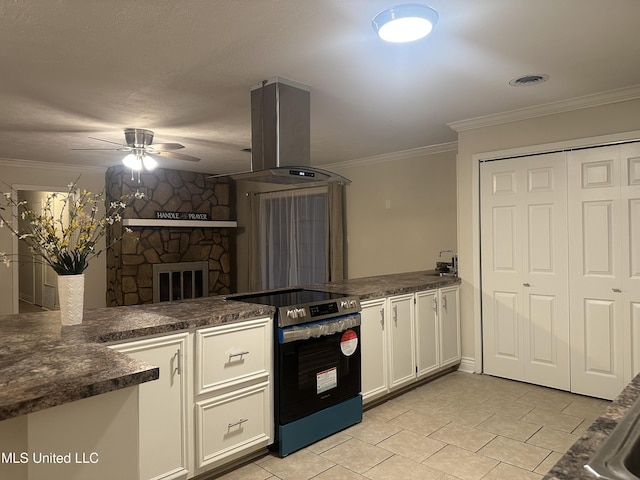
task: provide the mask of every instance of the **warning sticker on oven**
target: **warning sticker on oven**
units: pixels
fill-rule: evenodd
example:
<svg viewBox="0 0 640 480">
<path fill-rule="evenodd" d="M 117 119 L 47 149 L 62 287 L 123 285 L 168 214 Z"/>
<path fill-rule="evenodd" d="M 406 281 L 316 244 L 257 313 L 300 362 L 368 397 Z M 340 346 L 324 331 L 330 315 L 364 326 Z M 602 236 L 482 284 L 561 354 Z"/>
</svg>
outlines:
<svg viewBox="0 0 640 480">
<path fill-rule="evenodd" d="M 358 337 L 355 331 L 351 329 L 349 329 L 344 332 L 342 336 L 340 345 L 342 353 L 346 356 L 350 356 L 354 354 L 357 348 L 358 342 Z"/>
<path fill-rule="evenodd" d="M 330 390 L 337 387 L 337 368 L 336 367 L 320 372 L 316 373 L 317 385 L 317 394 Z"/>
</svg>

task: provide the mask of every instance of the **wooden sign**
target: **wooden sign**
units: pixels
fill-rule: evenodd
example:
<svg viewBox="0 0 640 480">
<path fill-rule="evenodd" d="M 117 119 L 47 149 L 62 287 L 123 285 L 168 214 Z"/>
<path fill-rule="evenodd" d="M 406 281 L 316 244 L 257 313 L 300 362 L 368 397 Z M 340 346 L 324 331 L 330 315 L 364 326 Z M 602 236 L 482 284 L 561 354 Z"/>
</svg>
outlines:
<svg viewBox="0 0 640 480">
<path fill-rule="evenodd" d="M 175 220 L 190 220 L 209 221 L 209 213 L 180 212 L 173 212 L 155 211 L 156 219 Z"/>
</svg>

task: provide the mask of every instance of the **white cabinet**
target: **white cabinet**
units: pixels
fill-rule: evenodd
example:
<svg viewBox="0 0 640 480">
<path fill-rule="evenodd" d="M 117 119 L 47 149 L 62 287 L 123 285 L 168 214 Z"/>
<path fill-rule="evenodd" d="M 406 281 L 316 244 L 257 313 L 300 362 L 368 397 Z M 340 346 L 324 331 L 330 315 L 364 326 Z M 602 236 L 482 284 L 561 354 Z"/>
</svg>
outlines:
<svg viewBox="0 0 640 480">
<path fill-rule="evenodd" d="M 386 298 L 361 302 L 362 311 L 361 334 L 362 394 L 364 403 L 388 393 L 387 380 L 387 341 L 385 320 L 386 306 Z"/>
<path fill-rule="evenodd" d="M 140 340 L 110 346 L 121 352 L 159 367 L 160 375 L 158 380 L 142 384 L 138 388 L 138 410 L 139 480 L 168 480 L 192 478 L 267 446 L 272 440 L 273 422 L 271 410 L 272 400 L 271 378 L 273 349 L 272 319 L 260 318 L 198 329 L 191 333 L 187 332 Z"/>
<path fill-rule="evenodd" d="M 388 298 L 388 304 L 390 321 L 389 330 L 389 388 L 393 390 L 414 382 L 416 377 L 415 344 L 414 301 L 414 294 L 407 294 Z"/>
<path fill-rule="evenodd" d="M 271 411 L 272 400 L 271 371 L 273 352 L 272 320 L 268 317 L 236 323 L 200 329 L 195 332 L 195 350 L 196 376 L 194 384 L 195 392 L 195 473 L 200 474 L 264 447 L 272 443 L 273 421 Z"/>
<path fill-rule="evenodd" d="M 362 323 L 361 327 L 362 347 L 362 396 L 365 404 L 382 397 L 393 391 L 412 384 L 419 379 L 436 373 L 459 363 L 461 359 L 459 303 L 459 289 L 458 284 L 443 288 L 362 302 Z"/>
<path fill-rule="evenodd" d="M 437 290 L 430 290 L 416 293 L 416 340 L 417 374 L 418 378 L 425 376 L 460 363 L 461 357 L 459 302 L 459 287 L 455 285 Z"/>
<path fill-rule="evenodd" d="M 156 480 L 183 479 L 188 477 L 188 398 L 187 379 L 189 374 L 188 333 L 181 333 L 160 337 L 140 340 L 111 346 L 111 348 L 148 363 L 159 367 L 159 380 L 145 383 L 138 386 L 138 417 L 139 479 L 144 480 L 152 479 Z"/>
</svg>

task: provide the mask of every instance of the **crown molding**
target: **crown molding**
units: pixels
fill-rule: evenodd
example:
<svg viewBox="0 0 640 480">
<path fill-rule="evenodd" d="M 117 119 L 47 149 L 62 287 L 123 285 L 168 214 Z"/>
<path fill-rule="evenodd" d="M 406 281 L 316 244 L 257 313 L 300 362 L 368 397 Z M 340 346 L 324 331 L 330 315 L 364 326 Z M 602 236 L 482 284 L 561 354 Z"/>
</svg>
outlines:
<svg viewBox="0 0 640 480">
<path fill-rule="evenodd" d="M 327 164 L 323 164 L 322 168 L 328 167 L 330 168 L 351 167 L 391 162 L 405 160 L 417 157 L 453 151 L 457 151 L 458 146 L 458 142 L 451 142 L 447 143 L 439 144 L 383 154 Z"/>
<path fill-rule="evenodd" d="M 457 132 L 502 124 L 555 114 L 592 107 L 621 102 L 640 98 L 640 85 L 624 88 L 562 100 L 534 106 L 463 120 L 447 123 L 448 126 Z"/>
<path fill-rule="evenodd" d="M 39 170 L 44 169 L 62 171 L 70 171 L 80 173 L 105 173 L 108 167 L 64 164 L 58 164 L 46 162 L 0 158 L 0 166 L 12 167 L 30 169 L 37 169 Z"/>
</svg>

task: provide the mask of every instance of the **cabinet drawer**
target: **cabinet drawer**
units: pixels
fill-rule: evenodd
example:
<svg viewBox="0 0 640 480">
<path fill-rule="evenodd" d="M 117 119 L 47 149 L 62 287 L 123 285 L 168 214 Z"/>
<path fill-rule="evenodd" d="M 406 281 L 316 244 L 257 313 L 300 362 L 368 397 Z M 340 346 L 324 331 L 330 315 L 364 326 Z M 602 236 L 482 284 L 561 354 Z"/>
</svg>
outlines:
<svg viewBox="0 0 640 480">
<path fill-rule="evenodd" d="M 269 382 L 264 382 L 259 384 L 228 394 L 197 402 L 195 410 L 196 422 L 196 456 L 197 468 L 210 467 L 233 459 L 246 454 L 251 450 L 266 446 L 269 442 L 271 437 Z"/>
<path fill-rule="evenodd" d="M 196 330 L 196 380 L 195 385 L 196 395 L 199 395 L 260 378 L 268 376 L 271 369 L 271 322 L 270 318 L 266 318 Z"/>
</svg>

